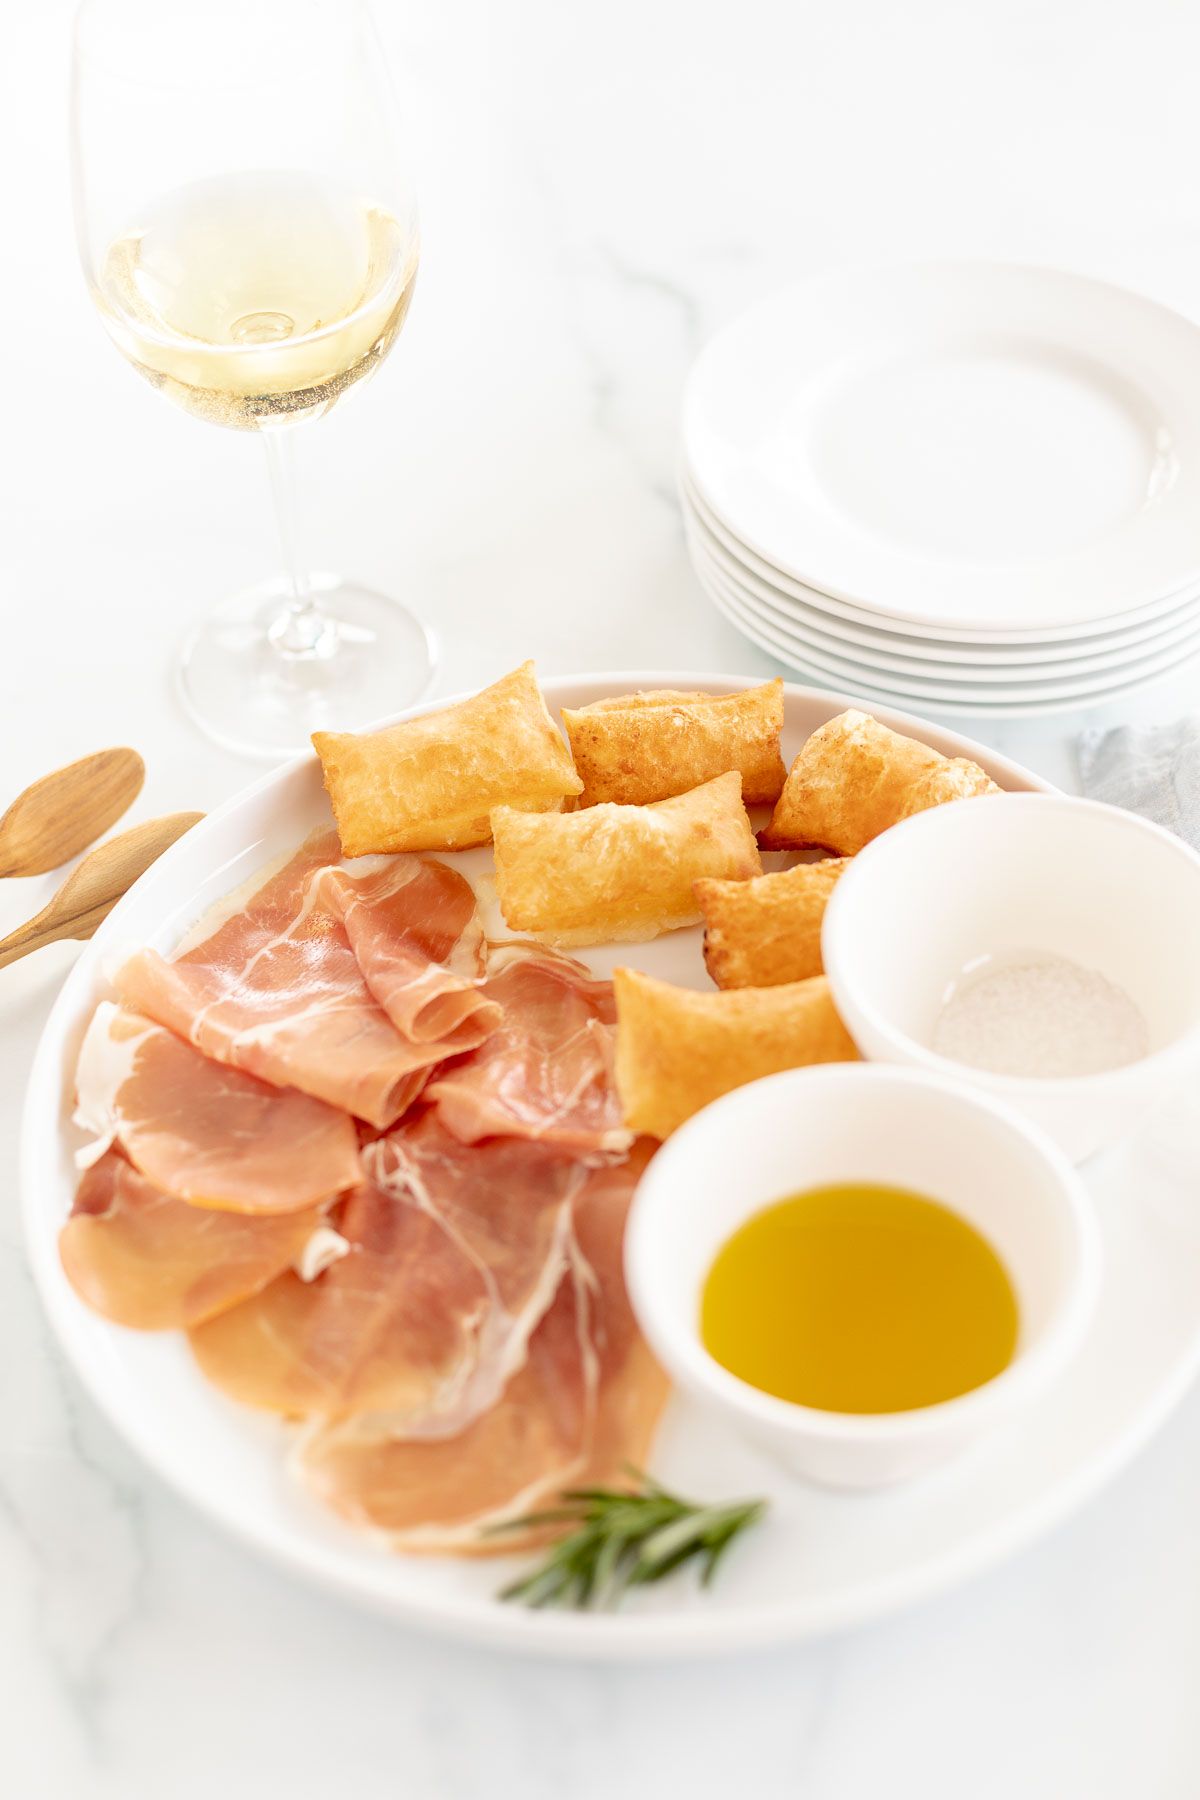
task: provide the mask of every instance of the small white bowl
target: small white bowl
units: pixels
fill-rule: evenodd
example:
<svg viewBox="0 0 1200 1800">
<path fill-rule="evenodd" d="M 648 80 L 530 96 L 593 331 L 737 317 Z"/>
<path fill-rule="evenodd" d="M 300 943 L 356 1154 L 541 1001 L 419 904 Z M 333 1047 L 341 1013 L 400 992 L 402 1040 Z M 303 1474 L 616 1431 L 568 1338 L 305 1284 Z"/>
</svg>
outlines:
<svg viewBox="0 0 1200 1800">
<path fill-rule="evenodd" d="M 1122 809 L 1062 795 L 998 794 L 950 803 L 919 814 L 884 832 L 853 859 L 832 894 L 823 923 L 822 954 L 837 1008 L 864 1057 L 944 1073 L 1007 1102 L 1044 1127 L 1077 1163 L 1126 1136 L 1200 1066 L 1200 856 L 1167 830 Z M 1149 1054 L 1117 1068 L 1079 1077 L 1035 1078 L 993 1073 L 938 1056 L 930 1047 L 934 1025 L 950 987 L 977 958 L 1014 951 L 1039 951 L 1073 960 L 1119 985 L 1140 1009 L 1149 1029 Z"/>
<path fill-rule="evenodd" d="M 1028 1403 L 1055 1376 L 1077 1347 L 1089 1322 L 1099 1286 L 1100 1240 L 1086 1192 L 1074 1168 L 1044 1134 L 994 1102 L 935 1076 L 863 1063 L 785 1071 L 738 1088 L 699 1112 L 661 1147 L 639 1185 L 626 1234 L 626 1274 L 633 1306 L 651 1347 L 676 1384 L 716 1409 L 795 1474 L 828 1486 L 865 1489 L 895 1483 L 941 1462 Z M 808 1408 L 762 1392 L 726 1370 L 707 1353 L 700 1336 L 700 1295 L 714 1256 L 736 1229 L 761 1208 L 798 1191 L 844 1181 L 879 1182 L 913 1190 L 950 1207 L 985 1235 L 1005 1264 L 1020 1306 L 1015 1358 L 999 1375 L 974 1390 L 936 1405 L 888 1414 L 858 1415 Z"/>
</svg>

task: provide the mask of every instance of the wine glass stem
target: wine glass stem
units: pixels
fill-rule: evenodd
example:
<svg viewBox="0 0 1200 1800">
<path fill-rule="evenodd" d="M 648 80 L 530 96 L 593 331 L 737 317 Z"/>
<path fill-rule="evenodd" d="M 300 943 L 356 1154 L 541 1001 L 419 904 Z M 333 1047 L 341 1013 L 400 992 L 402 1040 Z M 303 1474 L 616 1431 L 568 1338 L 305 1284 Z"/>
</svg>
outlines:
<svg viewBox="0 0 1200 1800">
<path fill-rule="evenodd" d="M 292 440 L 294 427 L 266 428 L 261 434 L 265 449 L 289 593 L 287 603 L 268 629 L 268 638 L 273 648 L 284 657 L 305 659 L 328 658 L 336 649 L 337 624 L 322 612 L 313 595 L 306 566 L 299 556 L 296 525 L 295 461 Z"/>
</svg>

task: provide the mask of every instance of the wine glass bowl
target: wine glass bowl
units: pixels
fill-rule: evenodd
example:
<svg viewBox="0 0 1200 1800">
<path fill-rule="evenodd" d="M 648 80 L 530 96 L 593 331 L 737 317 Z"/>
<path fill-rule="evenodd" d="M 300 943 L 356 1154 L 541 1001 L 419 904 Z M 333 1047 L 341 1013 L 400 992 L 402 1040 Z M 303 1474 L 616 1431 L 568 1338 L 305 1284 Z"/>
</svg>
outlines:
<svg viewBox="0 0 1200 1800">
<path fill-rule="evenodd" d="M 353 0 L 113 0 L 86 0 L 77 15 L 72 84 L 72 160 L 79 252 L 93 302 L 118 349 L 145 380 L 197 418 L 264 437 L 283 549 L 284 577 L 225 601 L 190 635 L 179 666 L 180 692 L 190 712 L 210 734 L 234 748 L 274 757 L 304 747 L 312 729 L 355 725 L 420 698 L 433 672 L 432 640 L 423 623 L 394 601 L 333 577 L 312 582 L 297 547 L 292 450 L 295 427 L 322 415 L 385 360 L 408 315 L 418 263 L 416 208 L 397 142 L 397 109 L 368 13 Z"/>
<path fill-rule="evenodd" d="M 322 415 L 353 383 L 374 372 L 395 341 L 407 313 L 416 272 L 416 241 L 384 207 L 350 198 L 332 183 L 292 171 L 242 172 L 188 185 L 146 205 L 135 226 L 109 245 L 95 278 L 93 297 L 111 337 L 133 366 L 161 391 L 197 417 L 239 429 L 268 429 Z M 208 264 L 205 282 L 181 281 L 180 274 Z M 270 235 L 262 232 L 262 219 L 271 219 Z"/>
</svg>

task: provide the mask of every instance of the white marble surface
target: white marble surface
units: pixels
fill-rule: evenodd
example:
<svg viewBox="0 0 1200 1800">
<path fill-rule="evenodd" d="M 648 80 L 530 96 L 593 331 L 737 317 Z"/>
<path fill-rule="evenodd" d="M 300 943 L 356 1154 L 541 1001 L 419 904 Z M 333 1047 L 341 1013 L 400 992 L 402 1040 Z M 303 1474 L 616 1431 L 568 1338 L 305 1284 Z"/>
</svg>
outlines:
<svg viewBox="0 0 1200 1800">
<path fill-rule="evenodd" d="M 380 25 L 410 100 L 423 197 L 425 260 L 412 320 L 389 368 L 305 447 L 309 555 L 407 595 L 434 618 L 443 642 L 442 691 L 476 683 L 532 653 L 546 671 L 659 664 L 753 673 L 768 665 L 708 610 L 688 572 L 672 485 L 676 407 L 686 365 L 707 332 L 781 278 L 827 262 L 941 251 L 1026 256 L 1118 276 L 1200 314 L 1200 126 L 1194 101 L 1200 13 L 1173 0 L 842 0 L 836 5 L 707 0 L 509 0 L 379 0 Z M 72 950 L 60 945 L 0 975 L 0 1155 L 8 1181 L 0 1219 L 0 1788 L 12 1800 L 191 1800 L 211 1793 L 430 1799 L 754 1794 L 757 1799 L 1190 1800 L 1200 1789 L 1195 1696 L 1200 1683 L 1200 1397 L 1188 1402 L 1141 1460 L 1077 1520 L 997 1573 L 884 1626 L 793 1651 L 707 1666 L 626 1670 L 515 1662 L 419 1639 L 293 1585 L 218 1537 L 145 1474 L 87 1404 L 53 1349 L 25 1272 L 13 1190 L 22 1073 Z M 181 629 L 213 598 L 271 570 L 275 549 L 258 446 L 186 420 L 129 377 L 91 316 L 73 261 L 64 137 L 68 10 L 61 0 L 8 0 L 0 81 L 5 183 L 4 531 L 0 537 L 0 800 L 46 768 L 112 740 L 139 744 L 150 767 L 137 815 L 217 803 L 254 770 L 199 738 L 174 708 L 165 673 Z M 994 741 L 1066 781 L 1076 719 L 996 727 Z M 48 881 L 0 893 L 0 930 L 35 909 Z M 1195 680 L 1147 695 L 1137 713 L 1173 717 Z"/>
</svg>

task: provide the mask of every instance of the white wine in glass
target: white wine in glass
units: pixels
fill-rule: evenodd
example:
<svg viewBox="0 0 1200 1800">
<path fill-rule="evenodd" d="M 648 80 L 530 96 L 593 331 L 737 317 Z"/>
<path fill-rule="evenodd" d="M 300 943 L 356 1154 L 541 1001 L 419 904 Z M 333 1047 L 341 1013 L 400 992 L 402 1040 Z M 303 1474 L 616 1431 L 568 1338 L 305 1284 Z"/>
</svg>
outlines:
<svg viewBox="0 0 1200 1800">
<path fill-rule="evenodd" d="M 404 228 L 384 207 L 346 195 L 320 178 L 283 172 L 226 175 L 190 185 L 147 205 L 137 225 L 110 245 L 96 279 L 96 301 L 115 343 L 151 383 L 198 417 L 236 428 L 262 429 L 318 415 L 386 356 L 406 316 L 415 274 L 415 258 Z"/>
<path fill-rule="evenodd" d="M 81 251 L 94 302 L 117 347 L 149 382 L 194 416 L 223 426 L 263 433 L 286 561 L 284 578 L 226 601 L 190 636 L 179 669 L 182 694 L 196 720 L 226 745 L 275 757 L 304 746 L 312 729 L 363 723 L 420 697 L 433 671 L 431 636 L 413 615 L 390 599 L 338 579 L 313 583 L 297 554 L 291 460 L 294 428 L 322 414 L 385 359 L 407 315 L 417 269 L 416 214 L 393 139 L 394 109 L 369 19 L 356 0 L 101 0 L 86 0 L 77 17 L 73 101 L 75 190 Z"/>
</svg>

